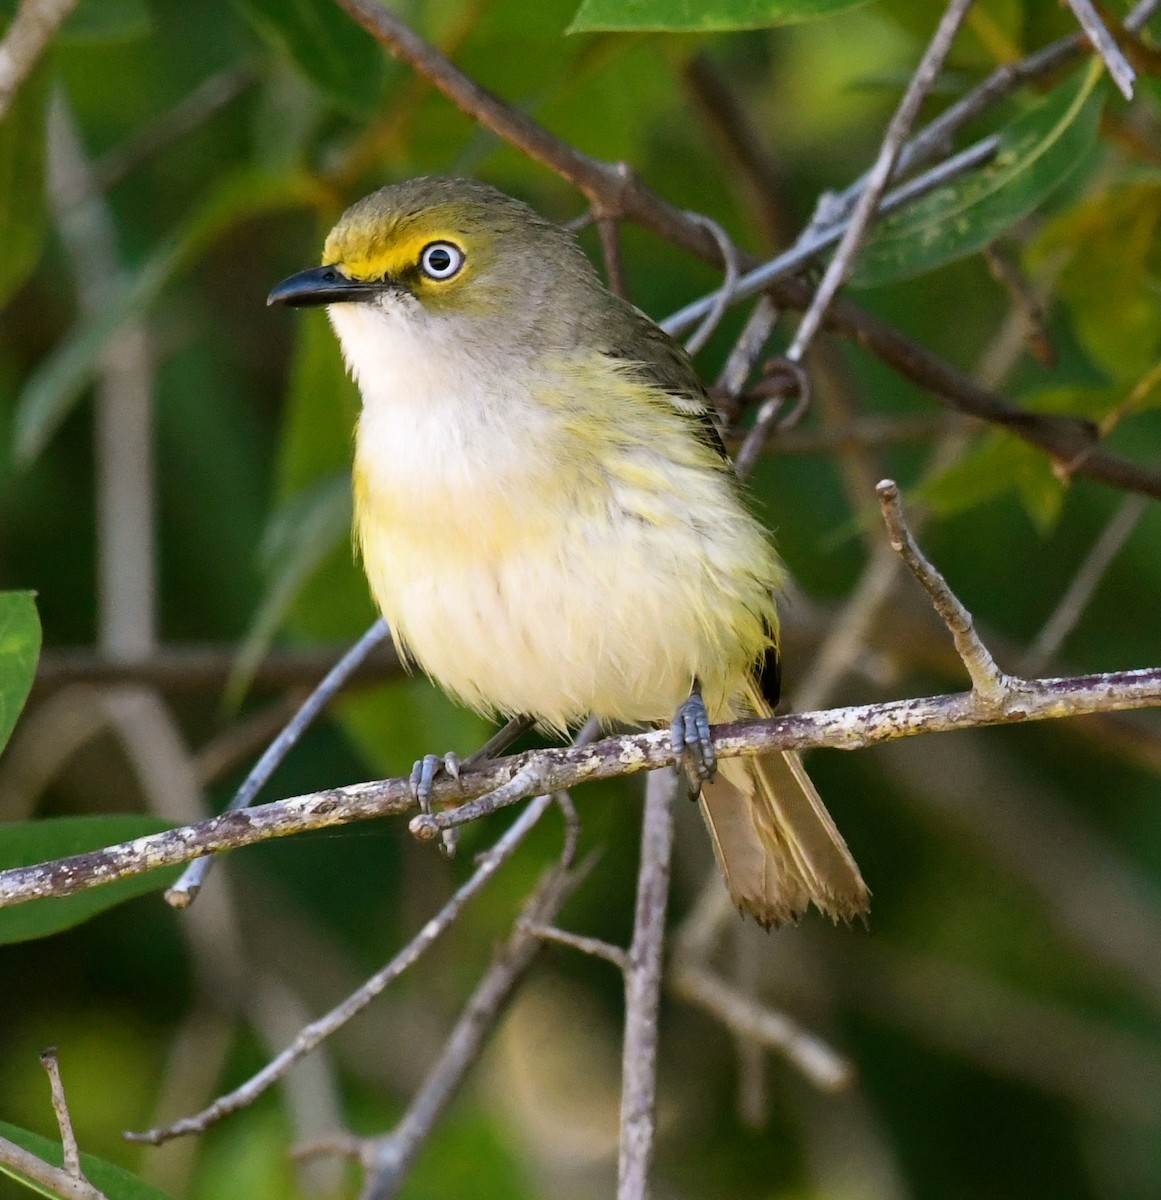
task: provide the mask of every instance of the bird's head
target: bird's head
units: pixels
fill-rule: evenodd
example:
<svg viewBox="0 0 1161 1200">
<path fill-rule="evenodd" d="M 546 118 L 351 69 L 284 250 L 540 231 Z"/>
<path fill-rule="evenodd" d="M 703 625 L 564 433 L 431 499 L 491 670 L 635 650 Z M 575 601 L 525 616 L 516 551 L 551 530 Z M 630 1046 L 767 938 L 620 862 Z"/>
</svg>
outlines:
<svg viewBox="0 0 1161 1200">
<path fill-rule="evenodd" d="M 574 322 L 569 313 L 591 311 L 594 297 L 604 290 L 572 234 L 541 217 L 527 205 L 487 185 L 464 179 L 421 178 L 386 187 L 360 200 L 346 211 L 325 242 L 322 265 L 293 275 L 271 291 L 267 303 L 293 306 L 366 305 L 393 320 L 429 317 L 504 330 L 505 339 L 551 331 L 560 339 Z"/>
</svg>

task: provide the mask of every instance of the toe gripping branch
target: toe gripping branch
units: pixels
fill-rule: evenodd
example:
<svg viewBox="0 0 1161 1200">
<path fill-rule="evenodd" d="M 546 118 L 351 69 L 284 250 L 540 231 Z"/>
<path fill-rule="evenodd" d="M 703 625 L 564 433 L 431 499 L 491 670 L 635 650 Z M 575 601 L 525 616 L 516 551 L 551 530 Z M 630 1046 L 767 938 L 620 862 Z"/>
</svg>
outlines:
<svg viewBox="0 0 1161 1200">
<path fill-rule="evenodd" d="M 461 761 L 453 751 L 440 756 L 429 754 L 416 761 L 410 774 L 410 789 L 412 796 L 424 814 L 431 814 L 431 797 L 434 781 L 441 772 L 455 780 L 459 779 L 461 770 L 492 758 L 506 750 L 515 740 L 534 725 L 532 717 L 521 715 L 512 718 L 480 748 Z M 442 832 L 441 848 L 448 857 L 453 857 L 456 849 L 457 830 L 448 828 Z"/>
<path fill-rule="evenodd" d="M 710 729 L 709 715 L 701 692 L 700 682 L 695 680 L 690 696 L 678 707 L 671 724 L 671 743 L 674 755 L 684 767 L 690 799 L 698 799 L 703 783 L 712 781 L 716 774 L 717 766 Z"/>
</svg>

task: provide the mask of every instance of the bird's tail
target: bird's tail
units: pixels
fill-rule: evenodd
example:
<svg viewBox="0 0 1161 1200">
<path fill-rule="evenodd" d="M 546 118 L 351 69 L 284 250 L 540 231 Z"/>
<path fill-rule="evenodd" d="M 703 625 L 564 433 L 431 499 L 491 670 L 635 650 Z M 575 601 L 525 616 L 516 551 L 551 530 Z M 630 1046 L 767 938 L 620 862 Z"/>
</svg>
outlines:
<svg viewBox="0 0 1161 1200">
<path fill-rule="evenodd" d="M 811 902 L 834 920 L 848 921 L 867 915 L 870 893 L 854 860 L 796 753 L 781 752 L 761 757 L 739 757 L 721 761 L 715 781 L 703 785 L 700 804 L 726 885 L 736 906 L 767 928 L 798 920 Z M 757 715 L 772 716 L 770 708 L 754 687 L 746 699 Z"/>
</svg>

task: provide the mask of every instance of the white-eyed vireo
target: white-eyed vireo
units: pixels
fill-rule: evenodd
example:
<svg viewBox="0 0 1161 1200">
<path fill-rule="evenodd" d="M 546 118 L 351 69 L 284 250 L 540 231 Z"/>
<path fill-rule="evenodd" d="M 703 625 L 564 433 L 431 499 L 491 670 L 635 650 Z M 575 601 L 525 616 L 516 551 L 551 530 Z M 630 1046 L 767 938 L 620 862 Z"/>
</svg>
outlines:
<svg viewBox="0 0 1161 1200">
<path fill-rule="evenodd" d="M 848 919 L 867 910 L 868 893 L 854 861 L 796 755 L 724 760 L 715 778 L 707 721 L 770 713 L 777 698 L 777 618 L 773 595 L 784 573 L 765 528 L 748 512 L 718 435 L 708 399 L 684 351 L 642 313 L 607 290 L 572 235 L 491 186 L 467 180 L 425 178 L 387 187 L 351 206 L 326 240 L 322 266 L 299 273 L 273 290 L 270 303 L 325 305 L 363 399 L 353 464 L 357 537 L 371 589 L 400 651 L 458 700 L 479 711 L 531 717 L 543 728 L 560 732 L 594 714 L 605 722 L 671 724 L 692 771 L 702 776 L 701 806 L 730 893 L 738 907 L 766 926 L 797 918 L 811 901 L 833 917 Z"/>
</svg>

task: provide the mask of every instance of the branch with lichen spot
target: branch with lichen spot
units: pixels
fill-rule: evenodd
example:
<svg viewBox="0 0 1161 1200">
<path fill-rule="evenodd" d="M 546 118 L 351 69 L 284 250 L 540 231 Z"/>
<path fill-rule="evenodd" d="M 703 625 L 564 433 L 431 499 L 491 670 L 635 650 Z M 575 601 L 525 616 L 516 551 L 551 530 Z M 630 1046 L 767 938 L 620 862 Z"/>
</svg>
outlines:
<svg viewBox="0 0 1161 1200">
<path fill-rule="evenodd" d="M 1161 706 L 1160 667 L 1053 679 L 1011 679 L 1002 701 L 994 706 L 972 692 L 913 698 L 720 725 L 713 728 L 715 754 L 720 758 L 764 754 L 779 750 L 858 749 L 898 738 L 988 726 Z M 0 906 L 73 893 L 114 880 L 276 838 L 415 810 L 408 779 L 403 777 L 330 789 L 234 812 L 81 855 L 0 872 Z M 536 750 L 500 759 L 463 772 L 459 781 L 438 779 L 432 791 L 435 805 L 461 805 L 412 820 L 413 829 L 420 837 L 433 838 L 442 830 L 483 816 L 501 807 L 486 798 L 523 771 L 532 791 L 557 790 L 674 764 L 667 730 L 610 737 L 587 746 Z M 506 805 L 523 797 L 508 791 L 501 795 Z"/>
</svg>

